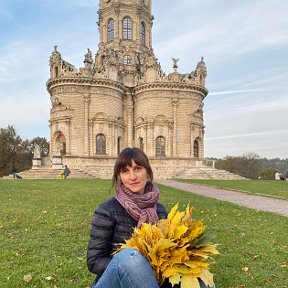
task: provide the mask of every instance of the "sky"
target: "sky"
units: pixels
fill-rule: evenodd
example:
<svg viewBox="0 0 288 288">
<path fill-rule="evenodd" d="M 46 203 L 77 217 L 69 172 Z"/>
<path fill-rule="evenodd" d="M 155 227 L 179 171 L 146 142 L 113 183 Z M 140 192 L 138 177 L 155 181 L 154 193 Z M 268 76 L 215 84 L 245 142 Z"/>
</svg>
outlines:
<svg viewBox="0 0 288 288">
<path fill-rule="evenodd" d="M 172 65 L 172 58 L 178 58 L 178 72 L 184 74 L 194 70 L 203 55 L 207 68 L 206 87 L 210 92 L 204 101 L 205 147 L 205 156 L 220 158 L 227 156 L 241 156 L 245 154 L 256 153 L 262 158 L 288 158 L 288 16 L 288 0 L 243 0 L 239 1 L 223 0 L 154 0 L 152 9 L 154 17 L 153 32 L 153 44 L 154 52 L 166 74 L 173 72 Z M 9 125 L 13 125 L 18 135 L 25 139 L 31 139 L 35 137 L 46 137 L 49 141 L 49 126 L 50 98 L 45 86 L 49 77 L 49 58 L 56 44 L 63 59 L 79 68 L 84 66 L 83 61 L 88 47 L 95 55 L 98 49 L 99 35 L 97 23 L 99 4 L 98 0 L 0 0 L 0 128 L 5 128 Z"/>
</svg>

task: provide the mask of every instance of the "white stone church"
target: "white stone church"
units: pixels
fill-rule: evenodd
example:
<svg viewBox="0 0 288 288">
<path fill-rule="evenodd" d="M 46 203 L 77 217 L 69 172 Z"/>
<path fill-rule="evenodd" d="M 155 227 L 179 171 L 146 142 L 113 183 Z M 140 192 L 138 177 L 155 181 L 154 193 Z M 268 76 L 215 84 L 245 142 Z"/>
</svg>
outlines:
<svg viewBox="0 0 288 288">
<path fill-rule="evenodd" d="M 118 154 L 124 147 L 139 147 L 146 153 L 151 162 L 156 178 L 207 178 L 208 161 L 204 160 L 204 138 L 203 101 L 208 93 L 205 84 L 207 72 L 203 58 L 188 72 L 183 74 L 178 71 L 177 59 L 171 58 L 171 73 L 167 74 L 163 71 L 152 47 L 152 27 L 154 18 L 151 10 L 152 0 L 100 0 L 98 27 L 99 25 L 100 41 L 98 50 L 94 58 L 91 48 L 84 56 L 84 67 L 78 69 L 72 64 L 63 59 L 56 45 L 50 59 L 50 78 L 46 84 L 51 100 L 50 123 L 50 156 L 54 168 L 59 168 L 66 164 L 73 169 L 81 169 L 90 175 L 101 178 L 111 178 L 113 165 Z"/>
</svg>

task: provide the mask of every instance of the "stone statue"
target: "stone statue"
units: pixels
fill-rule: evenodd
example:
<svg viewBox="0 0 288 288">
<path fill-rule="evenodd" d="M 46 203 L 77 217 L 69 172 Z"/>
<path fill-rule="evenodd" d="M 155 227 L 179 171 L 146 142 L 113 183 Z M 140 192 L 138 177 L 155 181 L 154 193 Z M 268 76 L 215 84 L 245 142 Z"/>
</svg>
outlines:
<svg viewBox="0 0 288 288">
<path fill-rule="evenodd" d="M 91 64 L 93 64 L 93 59 L 91 50 L 88 48 L 87 49 L 88 51 L 85 55 L 84 61 L 85 65 L 86 63 Z"/>
<path fill-rule="evenodd" d="M 173 63 L 173 68 L 176 69 L 178 68 L 177 62 L 180 60 L 172 57 Z"/>
<path fill-rule="evenodd" d="M 37 144 L 35 144 L 34 150 L 33 154 L 34 152 L 34 158 L 41 158 L 41 153 L 40 146 Z"/>
<path fill-rule="evenodd" d="M 139 81 L 142 77 L 141 67 L 141 63 L 140 52 L 137 52 L 136 55 L 137 60 L 136 67 L 136 73 Z"/>
<path fill-rule="evenodd" d="M 63 144 L 62 143 L 57 141 L 55 144 L 55 149 L 56 147 L 55 151 L 56 149 L 55 153 L 56 152 L 55 156 L 61 156 L 61 152 L 63 148 Z"/>
</svg>

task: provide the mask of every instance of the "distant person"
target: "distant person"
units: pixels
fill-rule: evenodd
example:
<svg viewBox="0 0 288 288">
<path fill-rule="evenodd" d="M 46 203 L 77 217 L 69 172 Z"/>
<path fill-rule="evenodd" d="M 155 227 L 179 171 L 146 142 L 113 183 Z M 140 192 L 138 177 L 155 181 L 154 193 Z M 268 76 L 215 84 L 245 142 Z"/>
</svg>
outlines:
<svg viewBox="0 0 288 288">
<path fill-rule="evenodd" d="M 21 179 L 23 178 L 19 175 L 18 174 L 18 170 L 15 168 L 14 167 L 12 171 L 13 179 Z"/>
<path fill-rule="evenodd" d="M 285 179 L 282 173 L 279 173 L 279 179 L 281 180 L 285 180 Z"/>
<path fill-rule="evenodd" d="M 63 173 L 64 179 L 66 179 L 70 174 L 70 170 L 67 165 L 65 165 Z"/>
<path fill-rule="evenodd" d="M 16 179 L 17 172 L 18 172 L 16 168 L 13 168 L 12 172 L 13 178 L 14 179 Z"/>
</svg>

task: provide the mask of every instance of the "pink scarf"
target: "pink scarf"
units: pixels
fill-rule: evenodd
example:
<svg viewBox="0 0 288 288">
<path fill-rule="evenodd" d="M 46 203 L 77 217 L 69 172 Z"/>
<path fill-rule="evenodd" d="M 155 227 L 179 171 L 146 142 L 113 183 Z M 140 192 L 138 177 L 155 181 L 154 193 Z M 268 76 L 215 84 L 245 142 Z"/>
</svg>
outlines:
<svg viewBox="0 0 288 288">
<path fill-rule="evenodd" d="M 152 183 L 146 186 L 144 194 L 138 194 L 132 192 L 121 183 L 117 186 L 116 191 L 115 197 L 118 201 L 132 218 L 138 222 L 137 227 L 139 227 L 144 223 L 148 223 L 153 224 L 157 222 L 158 218 L 156 206 L 160 193 L 158 189 Z"/>
</svg>

